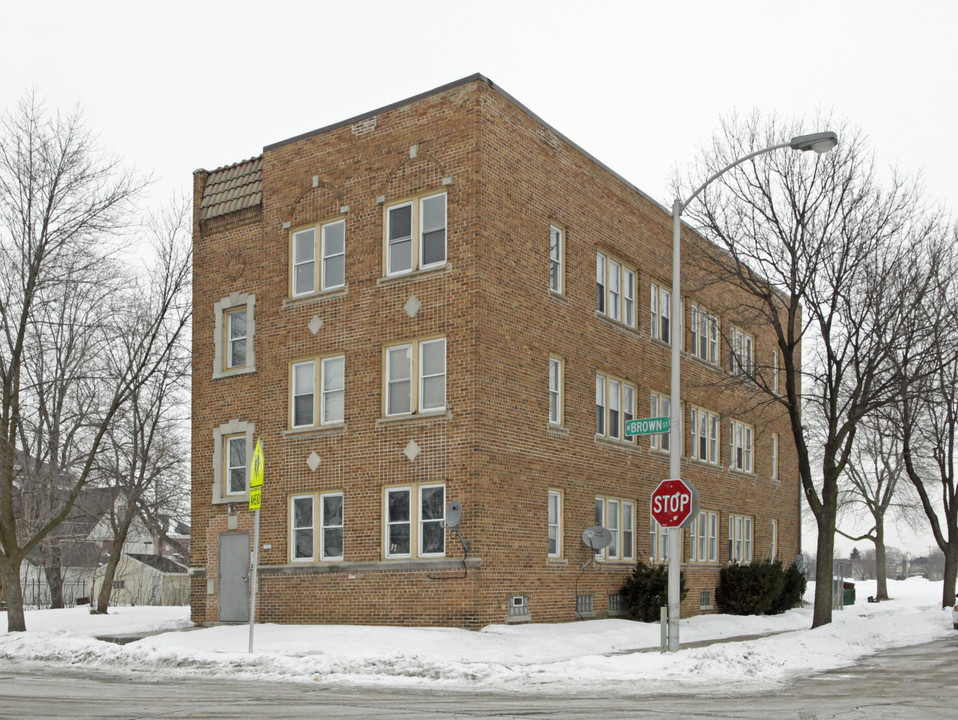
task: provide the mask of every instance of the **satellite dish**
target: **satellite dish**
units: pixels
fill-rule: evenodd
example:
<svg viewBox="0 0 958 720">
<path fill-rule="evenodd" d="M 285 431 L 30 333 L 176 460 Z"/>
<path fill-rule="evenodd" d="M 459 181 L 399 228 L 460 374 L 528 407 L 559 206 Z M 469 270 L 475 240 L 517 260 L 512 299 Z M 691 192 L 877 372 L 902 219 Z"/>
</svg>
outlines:
<svg viewBox="0 0 958 720">
<path fill-rule="evenodd" d="M 448 528 L 457 528 L 460 523 L 462 508 L 461 504 L 457 499 L 448 504 L 445 515 L 446 517 L 445 523 Z"/>
<path fill-rule="evenodd" d="M 613 540 L 613 536 L 610 530 L 600 526 L 592 526 L 583 531 L 582 536 L 582 540 L 585 545 L 594 551 L 602 549 L 609 546 Z"/>
</svg>

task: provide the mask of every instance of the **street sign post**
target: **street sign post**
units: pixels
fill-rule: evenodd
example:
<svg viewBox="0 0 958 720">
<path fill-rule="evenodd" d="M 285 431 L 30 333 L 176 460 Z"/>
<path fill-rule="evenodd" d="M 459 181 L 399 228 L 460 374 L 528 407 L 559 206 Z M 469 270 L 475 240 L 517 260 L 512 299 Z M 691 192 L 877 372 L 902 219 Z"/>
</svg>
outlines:
<svg viewBox="0 0 958 720">
<path fill-rule="evenodd" d="M 670 430 L 670 417 L 657 417 L 653 418 L 632 419 L 625 422 L 625 432 L 626 436 L 646 435 L 662 433 L 668 433 Z"/>
<path fill-rule="evenodd" d="M 697 490 L 689 481 L 680 479 L 663 480 L 651 495 L 651 515 L 662 528 L 682 528 L 689 524 L 698 513 L 699 503 L 699 495 Z"/>
<path fill-rule="evenodd" d="M 249 621 L 249 652 L 253 653 L 255 616 L 258 576 L 259 533 L 260 521 L 260 511 L 264 478 L 264 455 L 261 437 L 257 441 L 250 467 L 249 478 L 250 489 L 249 496 L 249 510 L 254 511 L 254 534 L 253 549 L 251 559 L 251 595 Z"/>
</svg>

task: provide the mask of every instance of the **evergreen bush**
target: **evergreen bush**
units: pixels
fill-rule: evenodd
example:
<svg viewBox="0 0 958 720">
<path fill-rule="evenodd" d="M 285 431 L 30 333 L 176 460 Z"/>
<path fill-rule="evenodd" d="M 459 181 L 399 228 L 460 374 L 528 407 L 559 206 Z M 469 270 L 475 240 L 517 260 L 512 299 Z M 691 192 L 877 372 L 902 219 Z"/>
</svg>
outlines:
<svg viewBox="0 0 958 720">
<path fill-rule="evenodd" d="M 648 565 L 638 561 L 631 575 L 620 590 L 625 611 L 630 619 L 646 622 L 657 622 L 660 618 L 660 608 L 667 604 L 668 573 L 665 565 Z M 685 599 L 687 592 L 684 571 L 680 575 L 680 598 Z"/>
<path fill-rule="evenodd" d="M 779 561 L 764 560 L 746 564 L 734 564 L 720 570 L 720 584 L 716 591 L 716 602 L 721 612 L 739 615 L 778 614 L 797 605 L 804 594 L 807 580 L 799 568 L 793 563 L 786 571 Z"/>
</svg>

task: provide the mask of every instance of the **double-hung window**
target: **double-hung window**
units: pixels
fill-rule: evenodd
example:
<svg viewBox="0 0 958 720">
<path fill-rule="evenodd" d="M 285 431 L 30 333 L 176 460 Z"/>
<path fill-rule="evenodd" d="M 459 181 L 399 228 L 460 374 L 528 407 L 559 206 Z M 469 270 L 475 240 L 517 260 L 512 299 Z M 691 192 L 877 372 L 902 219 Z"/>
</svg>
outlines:
<svg viewBox="0 0 958 720">
<path fill-rule="evenodd" d="M 446 236 L 447 220 L 446 193 L 440 193 L 392 205 L 386 207 L 385 276 L 394 276 L 441 266 L 446 262 Z"/>
<path fill-rule="evenodd" d="M 669 558 L 668 528 L 661 527 L 657 521 L 650 514 L 650 549 L 649 558 L 652 563 L 667 562 Z"/>
<path fill-rule="evenodd" d="M 560 294 L 564 292 L 564 233 L 562 229 L 552 225 L 550 229 L 550 290 Z"/>
<path fill-rule="evenodd" d="M 339 492 L 291 496 L 290 501 L 290 554 L 292 562 L 314 562 L 317 557 L 317 542 L 319 559 L 325 561 L 340 561 L 344 558 L 343 547 L 344 520 L 343 494 Z M 316 515 L 317 500 L 318 500 L 320 527 L 316 528 Z"/>
<path fill-rule="evenodd" d="M 774 394 L 778 395 L 779 391 L 779 352 L 777 349 L 772 351 L 772 374 L 771 389 Z"/>
<path fill-rule="evenodd" d="M 596 379 L 596 434 L 615 439 L 620 439 L 632 442 L 632 438 L 625 435 L 625 423 L 635 417 L 635 407 L 636 389 L 634 385 L 614 377 L 597 372 Z"/>
<path fill-rule="evenodd" d="M 255 295 L 236 292 L 214 303 L 215 320 L 214 325 L 214 358 L 213 377 L 218 378 L 254 372 L 255 366 L 254 338 L 255 334 Z"/>
<path fill-rule="evenodd" d="M 670 290 L 653 282 L 650 287 L 651 329 L 651 337 L 666 343 L 671 343 L 672 309 L 672 298 Z"/>
<path fill-rule="evenodd" d="M 226 495 L 244 495 L 247 491 L 247 475 L 248 467 L 246 454 L 247 444 L 247 439 L 245 435 L 232 435 L 224 438 L 226 463 L 225 469 L 226 475 Z"/>
<path fill-rule="evenodd" d="M 549 490 L 548 495 L 547 520 L 548 550 L 548 557 L 561 557 L 562 553 L 562 493 L 558 490 Z"/>
<path fill-rule="evenodd" d="M 313 359 L 295 363 L 291 367 L 291 376 L 290 425 L 294 429 L 337 424 L 344 422 L 344 387 L 345 375 L 344 368 L 345 360 L 343 355 L 325 358 Z M 317 376 L 318 374 L 320 392 L 317 392 Z"/>
<path fill-rule="evenodd" d="M 597 311 L 616 321 L 621 322 L 631 327 L 635 327 L 635 297 L 636 275 L 635 270 L 601 252 L 597 252 L 596 267 Z"/>
<path fill-rule="evenodd" d="M 718 513 L 702 511 L 697 515 L 695 520 L 690 526 L 691 535 L 690 540 L 690 558 L 691 562 L 708 563 L 716 563 L 718 559 L 717 535 L 718 531 Z"/>
<path fill-rule="evenodd" d="M 446 338 L 428 339 L 385 347 L 385 377 L 384 390 L 385 414 L 389 416 L 417 414 L 443 411 L 446 406 Z"/>
<path fill-rule="evenodd" d="M 310 495 L 294 496 L 290 498 L 290 531 L 291 561 L 296 562 L 311 562 L 315 559 L 314 530 L 314 496 Z"/>
<path fill-rule="evenodd" d="M 771 470 L 770 475 L 772 480 L 778 480 L 778 435 L 776 434 L 772 434 L 771 439 Z"/>
<path fill-rule="evenodd" d="M 731 351 L 730 366 L 731 374 L 737 376 L 754 377 L 754 340 L 752 336 L 739 328 L 733 327 L 730 332 L 730 339 Z"/>
<path fill-rule="evenodd" d="M 753 473 L 753 440 L 754 432 L 752 426 L 732 420 L 729 424 L 730 442 L 730 467 L 735 470 L 749 473 Z"/>
<path fill-rule="evenodd" d="M 385 526 L 384 531 L 384 554 L 386 558 L 441 557 L 445 555 L 445 484 L 423 484 L 418 486 L 387 488 L 384 495 Z"/>
<path fill-rule="evenodd" d="M 706 362 L 716 365 L 719 361 L 719 327 L 718 318 L 696 305 L 692 305 L 690 310 L 691 322 L 692 355 Z"/>
<path fill-rule="evenodd" d="M 671 417 L 671 405 L 669 397 L 655 393 L 651 393 L 650 402 L 650 417 Z M 670 452 L 670 433 L 659 433 L 650 435 L 650 448 Z"/>
<path fill-rule="evenodd" d="M 730 562 L 746 564 L 752 562 L 752 518 L 739 515 L 729 515 L 729 530 Z"/>
<path fill-rule="evenodd" d="M 227 358 L 226 365 L 227 369 L 246 366 L 247 332 L 247 314 L 246 307 L 230 310 L 226 315 L 227 325 Z"/>
<path fill-rule="evenodd" d="M 719 415 L 698 407 L 691 407 L 690 412 L 691 442 L 692 446 L 690 456 L 695 459 L 715 464 L 719 464 Z"/>
<path fill-rule="evenodd" d="M 292 267 L 291 278 L 291 295 L 297 297 L 339 288 L 345 286 L 345 219 L 338 219 L 293 231 L 291 242 Z"/>
<path fill-rule="evenodd" d="M 616 498 L 596 497 L 595 502 L 595 524 L 604 527 L 609 530 L 612 535 L 612 541 L 609 546 L 596 552 L 596 557 L 612 561 L 630 561 L 634 559 L 634 549 L 635 505 L 633 501 Z"/>
<path fill-rule="evenodd" d="M 549 409 L 549 423 L 555 425 L 562 425 L 563 400 L 562 396 L 563 382 L 562 372 L 563 364 L 561 359 L 554 357 L 550 357 L 549 362 L 549 385 L 548 389 Z"/>
</svg>

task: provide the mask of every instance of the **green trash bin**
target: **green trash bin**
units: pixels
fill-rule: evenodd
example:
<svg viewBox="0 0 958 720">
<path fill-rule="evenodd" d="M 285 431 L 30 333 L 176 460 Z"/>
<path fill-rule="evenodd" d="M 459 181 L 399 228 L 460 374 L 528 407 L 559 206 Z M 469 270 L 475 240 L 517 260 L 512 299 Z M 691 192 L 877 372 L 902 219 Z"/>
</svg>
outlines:
<svg viewBox="0 0 958 720">
<path fill-rule="evenodd" d="M 855 584 L 852 582 L 844 581 L 843 586 L 843 606 L 855 605 L 856 597 Z"/>
</svg>

